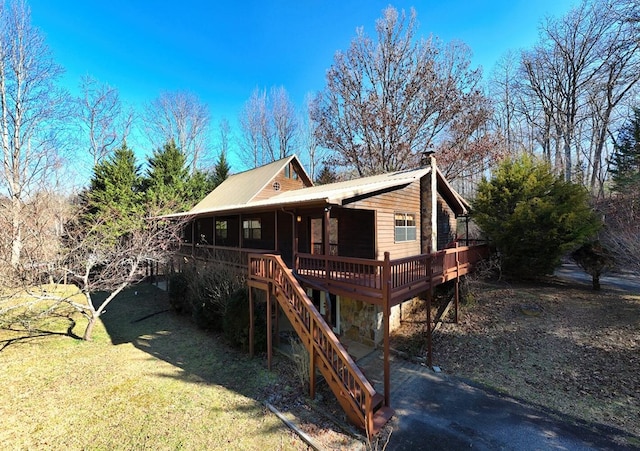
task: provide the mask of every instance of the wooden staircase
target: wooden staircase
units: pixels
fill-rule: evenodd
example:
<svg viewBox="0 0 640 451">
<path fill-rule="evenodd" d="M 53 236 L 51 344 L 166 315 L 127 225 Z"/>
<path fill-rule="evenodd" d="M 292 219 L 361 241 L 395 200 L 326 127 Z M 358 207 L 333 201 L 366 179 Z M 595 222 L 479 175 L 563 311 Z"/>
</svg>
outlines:
<svg viewBox="0 0 640 451">
<path fill-rule="evenodd" d="M 309 353 L 310 359 L 310 382 L 311 398 L 315 396 L 315 376 L 318 369 L 335 395 L 350 422 L 365 431 L 368 436 L 375 436 L 393 415 L 395 411 L 389 406 L 384 404 L 384 397 L 376 391 L 344 348 L 334 333 L 303 290 L 293 273 L 278 255 L 250 254 L 249 259 L 249 286 L 266 290 L 268 296 L 276 299 Z"/>
</svg>

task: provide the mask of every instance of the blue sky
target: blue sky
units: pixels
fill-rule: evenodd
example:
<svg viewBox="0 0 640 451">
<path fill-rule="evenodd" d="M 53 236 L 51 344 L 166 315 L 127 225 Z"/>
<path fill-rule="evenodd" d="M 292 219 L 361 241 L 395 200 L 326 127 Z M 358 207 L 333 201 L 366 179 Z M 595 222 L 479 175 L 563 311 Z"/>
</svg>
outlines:
<svg viewBox="0 0 640 451">
<path fill-rule="evenodd" d="M 225 117 L 234 123 L 242 107 L 255 87 L 285 86 L 295 104 L 301 105 L 306 94 L 323 89 L 325 73 L 332 63 L 335 51 L 347 49 L 357 27 L 362 26 L 368 34 L 373 35 L 375 22 L 389 1 L 336 1 L 302 0 L 223 2 L 196 0 L 169 1 L 161 0 L 112 0 L 106 1 L 28 0 L 32 13 L 32 22 L 43 31 L 56 60 L 67 70 L 62 82 L 73 92 L 82 76 L 87 74 L 118 89 L 123 101 L 136 106 L 153 99 L 163 90 L 190 90 L 209 105 L 214 123 Z M 420 25 L 419 36 L 434 34 L 444 41 L 461 40 L 472 48 L 474 66 L 481 65 L 486 75 L 507 50 L 529 47 L 535 42 L 539 21 L 547 15 L 559 16 L 566 12 L 574 2 L 567 0 L 490 1 L 474 0 L 416 0 L 390 3 L 398 9 L 416 8 Z"/>
</svg>

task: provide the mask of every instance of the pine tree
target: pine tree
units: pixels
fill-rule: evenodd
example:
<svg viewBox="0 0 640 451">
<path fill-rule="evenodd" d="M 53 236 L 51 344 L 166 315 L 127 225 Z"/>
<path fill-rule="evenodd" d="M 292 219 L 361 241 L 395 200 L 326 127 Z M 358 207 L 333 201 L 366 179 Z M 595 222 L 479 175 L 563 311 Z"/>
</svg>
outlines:
<svg viewBox="0 0 640 451">
<path fill-rule="evenodd" d="M 633 117 L 619 132 L 618 140 L 614 145 L 614 152 L 612 156 L 610 172 L 612 175 L 613 189 L 620 193 L 632 193 L 640 191 L 640 108 L 633 108 Z"/>
<path fill-rule="evenodd" d="M 116 239 L 130 231 L 139 227 L 145 216 L 141 183 L 140 168 L 136 163 L 134 152 L 124 144 L 112 154 L 112 155 L 95 166 L 89 189 L 84 196 L 84 202 L 86 206 L 86 213 L 83 222 L 102 229 L 104 236 L 109 236 Z"/>
<path fill-rule="evenodd" d="M 231 169 L 227 161 L 226 157 L 225 152 L 221 152 L 213 170 L 212 179 L 213 184 L 215 188 L 227 179 L 229 175 Z"/>
<path fill-rule="evenodd" d="M 322 168 L 316 179 L 315 184 L 320 185 L 329 184 L 338 181 L 338 177 L 335 171 L 331 168 L 325 164 Z"/>
<path fill-rule="evenodd" d="M 188 200 L 186 209 L 189 209 L 209 194 L 215 187 L 214 178 L 213 174 L 200 170 L 196 170 L 191 176 L 188 182 L 185 198 Z"/>
<path fill-rule="evenodd" d="M 176 145 L 173 138 L 161 148 L 154 151 L 152 156 L 147 159 L 148 167 L 143 183 L 144 190 L 147 201 L 155 208 L 157 212 L 168 213 L 186 209 L 192 205 L 189 196 L 189 184 L 191 176 L 186 165 L 186 156 Z"/>
</svg>

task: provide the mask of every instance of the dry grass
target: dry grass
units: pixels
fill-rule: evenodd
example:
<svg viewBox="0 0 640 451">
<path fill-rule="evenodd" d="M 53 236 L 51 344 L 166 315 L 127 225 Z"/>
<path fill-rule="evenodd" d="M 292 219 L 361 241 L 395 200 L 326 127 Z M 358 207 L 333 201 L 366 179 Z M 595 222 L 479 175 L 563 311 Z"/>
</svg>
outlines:
<svg viewBox="0 0 640 451">
<path fill-rule="evenodd" d="M 595 292 L 585 285 L 568 284 L 557 279 L 544 284 L 532 285 L 479 284 L 473 288 L 473 303 L 462 306 L 460 324 L 446 324 L 434 337 L 434 362 L 449 373 L 467 378 L 576 420 L 608 425 L 640 437 L 640 296 L 618 291 Z M 424 344 L 418 336 L 424 337 L 424 325 L 418 312 L 414 322 L 406 323 L 394 339 L 394 347 L 424 354 Z"/>
<path fill-rule="evenodd" d="M 0 397 L 0 448 L 9 449 L 305 449 L 304 444 L 287 430 L 260 402 L 275 383 L 275 375 L 266 371 L 260 359 L 251 360 L 220 343 L 215 336 L 196 329 L 188 320 L 163 311 L 168 307 L 163 293 L 151 286 L 139 286 L 115 300 L 96 329 L 93 342 L 84 342 L 65 335 L 73 319 L 81 330 L 85 324 L 82 319 L 61 317 L 45 325 L 46 329 L 31 337 L 19 330 L 0 330 L 0 377 L 3 387 Z"/>
</svg>

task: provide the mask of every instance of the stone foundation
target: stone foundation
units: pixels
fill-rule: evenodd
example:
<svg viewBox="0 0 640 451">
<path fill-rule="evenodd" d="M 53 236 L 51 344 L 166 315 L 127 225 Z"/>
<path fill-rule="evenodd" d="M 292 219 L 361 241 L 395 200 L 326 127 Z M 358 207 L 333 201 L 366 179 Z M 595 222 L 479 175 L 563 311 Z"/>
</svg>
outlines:
<svg viewBox="0 0 640 451">
<path fill-rule="evenodd" d="M 340 318 L 341 334 L 350 339 L 372 347 L 381 344 L 384 338 L 383 321 L 383 313 L 381 307 L 345 297 L 340 297 Z M 403 312 L 408 313 L 424 302 L 418 298 L 414 298 L 391 308 L 390 323 L 390 332 L 399 327 L 403 317 Z"/>
</svg>

